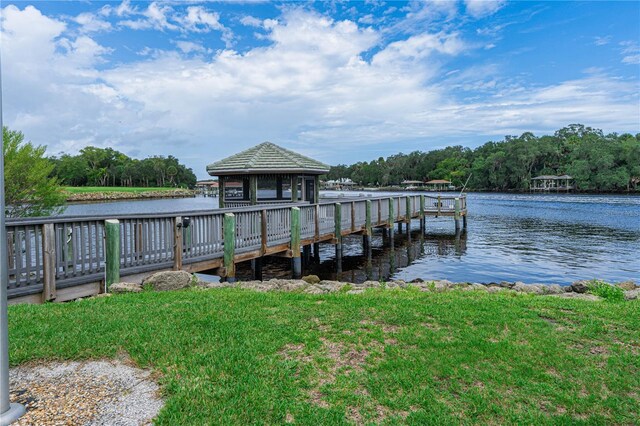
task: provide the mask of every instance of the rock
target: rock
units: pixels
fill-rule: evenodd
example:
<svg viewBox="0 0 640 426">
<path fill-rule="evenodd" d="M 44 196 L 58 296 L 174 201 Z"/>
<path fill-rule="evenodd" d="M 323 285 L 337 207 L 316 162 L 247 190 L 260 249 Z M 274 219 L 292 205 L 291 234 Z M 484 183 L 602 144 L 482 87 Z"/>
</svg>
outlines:
<svg viewBox="0 0 640 426">
<path fill-rule="evenodd" d="M 233 283 L 223 282 L 211 282 L 200 280 L 196 283 L 197 287 L 209 289 L 207 288 L 222 288 L 229 287 L 233 286 Z"/>
<path fill-rule="evenodd" d="M 572 292 L 584 294 L 588 291 L 588 285 L 589 281 L 585 280 L 575 281 L 571 286 Z"/>
<path fill-rule="evenodd" d="M 487 292 L 492 293 L 504 292 L 509 290 L 508 288 L 502 287 L 495 285 L 488 285 L 490 286 L 485 286 L 487 291 Z"/>
<path fill-rule="evenodd" d="M 309 285 L 310 284 L 306 281 L 302 280 L 290 280 L 282 285 L 279 290 L 291 292 L 300 291 L 301 291 L 308 287 Z"/>
<path fill-rule="evenodd" d="M 551 297 L 567 298 L 584 300 L 593 301 L 598 301 L 602 300 L 601 298 L 595 295 L 591 294 L 584 293 L 568 292 L 564 292 L 566 293 L 548 295 Z"/>
<path fill-rule="evenodd" d="M 488 290 L 487 286 L 477 283 L 471 283 L 468 288 L 476 291 L 480 291 L 487 292 Z"/>
<path fill-rule="evenodd" d="M 360 294 L 364 292 L 364 289 L 358 288 L 360 289 L 352 289 L 347 291 L 346 293 L 349 294 Z"/>
<path fill-rule="evenodd" d="M 625 301 L 626 300 L 633 300 L 640 299 L 640 288 L 632 290 L 629 290 L 624 292 Z"/>
<path fill-rule="evenodd" d="M 380 283 L 379 281 L 375 281 L 369 280 L 359 284 L 353 286 L 360 288 L 375 288 L 380 287 Z"/>
<path fill-rule="evenodd" d="M 308 275 L 303 277 L 302 276 L 302 280 L 309 284 L 316 284 L 320 282 L 321 281 L 319 277 L 316 275 Z"/>
<path fill-rule="evenodd" d="M 616 287 L 618 287 L 626 291 L 630 291 L 634 290 L 638 287 L 634 281 L 631 280 L 622 282 L 616 284 Z"/>
<path fill-rule="evenodd" d="M 421 283 L 425 281 L 421 278 L 416 278 L 412 280 L 411 279 L 410 283 Z"/>
<path fill-rule="evenodd" d="M 503 281 L 498 284 L 498 285 L 503 288 L 509 288 L 509 289 L 514 287 L 517 283 L 507 282 L 508 281 Z M 520 284 L 524 284 L 522 283 L 520 282 Z"/>
<path fill-rule="evenodd" d="M 192 275 L 185 271 L 166 271 L 156 273 L 147 278 L 143 282 L 143 286 L 149 285 L 156 291 L 179 290 L 188 287 L 192 285 Z"/>
<path fill-rule="evenodd" d="M 108 292 L 112 293 L 138 293 L 142 291 L 142 285 L 135 283 L 121 282 L 119 283 L 110 284 Z"/>
<path fill-rule="evenodd" d="M 114 294 L 110 293 L 101 293 L 94 296 L 96 298 L 101 298 L 110 297 Z"/>
<path fill-rule="evenodd" d="M 564 293 L 565 290 L 560 285 L 556 284 L 552 284 L 548 285 L 544 285 L 542 288 L 544 294 L 560 294 Z"/>
<path fill-rule="evenodd" d="M 313 294 L 325 294 L 325 291 L 321 288 L 316 285 L 311 285 L 305 289 L 304 292 L 304 293 Z"/>
<path fill-rule="evenodd" d="M 512 288 L 512 290 L 519 292 L 535 294 L 544 294 L 544 290 L 542 289 L 542 285 L 536 284 L 525 284 L 521 282 L 516 282 Z"/>
</svg>

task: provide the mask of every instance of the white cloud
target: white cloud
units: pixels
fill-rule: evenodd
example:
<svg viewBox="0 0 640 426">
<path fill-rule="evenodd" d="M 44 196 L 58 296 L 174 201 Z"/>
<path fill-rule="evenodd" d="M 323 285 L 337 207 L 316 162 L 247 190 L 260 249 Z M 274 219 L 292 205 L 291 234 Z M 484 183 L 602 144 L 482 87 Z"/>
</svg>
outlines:
<svg viewBox="0 0 640 426">
<path fill-rule="evenodd" d="M 255 27 L 262 27 L 262 20 L 259 19 L 252 16 L 245 16 L 240 19 L 241 23 L 246 26 Z"/>
<path fill-rule="evenodd" d="M 609 35 L 607 36 L 602 37 L 598 36 L 594 37 L 594 44 L 598 46 L 601 46 L 609 44 L 611 42 L 612 36 Z"/>
<path fill-rule="evenodd" d="M 353 153 L 361 154 L 375 146 L 394 147 L 411 139 L 424 141 L 419 149 L 429 149 L 429 141 L 454 136 L 465 138 L 489 135 L 517 134 L 527 130 L 552 131 L 574 121 L 617 131 L 638 131 L 639 99 L 636 83 L 594 72 L 583 78 L 535 88 L 503 79 L 498 65 L 457 68 L 442 79 L 440 57 L 460 55 L 471 48 L 456 33 L 446 32 L 416 34 L 383 46 L 381 31 L 362 28 L 352 21 L 334 19 L 298 8 L 287 8 L 278 20 L 262 21 L 267 44 L 239 52 L 227 48 L 212 55 L 194 55 L 206 48 L 190 40 L 175 40 L 176 49 L 191 55 L 148 49 L 137 61 L 104 65 L 111 51 L 87 35 L 71 36 L 64 22 L 43 15 L 33 7 L 6 6 L 3 10 L 3 56 L 6 125 L 23 131 L 35 143 L 49 145 L 49 152 L 75 151 L 89 144 L 141 155 L 175 155 L 204 177 L 205 164 L 265 140 L 272 140 L 331 163 L 353 161 Z M 380 48 L 369 62 L 362 58 Z"/>
<path fill-rule="evenodd" d="M 475 18 L 480 18 L 488 16 L 493 14 L 503 7 L 506 3 L 506 0 L 464 0 L 466 8 L 468 14 Z"/>
<path fill-rule="evenodd" d="M 97 15 L 92 13 L 81 13 L 73 19 L 76 23 L 80 25 L 81 32 L 85 33 L 100 32 L 109 31 L 113 29 L 111 23 L 101 18 Z"/>
<path fill-rule="evenodd" d="M 211 51 L 200 44 L 194 42 L 186 41 L 175 41 L 174 43 L 182 52 L 186 54 L 193 53 L 211 53 Z"/>
<path fill-rule="evenodd" d="M 622 63 L 633 65 L 637 65 L 640 64 L 640 44 L 636 41 L 626 41 L 619 43 L 622 47 L 621 51 L 623 55 Z"/>
</svg>

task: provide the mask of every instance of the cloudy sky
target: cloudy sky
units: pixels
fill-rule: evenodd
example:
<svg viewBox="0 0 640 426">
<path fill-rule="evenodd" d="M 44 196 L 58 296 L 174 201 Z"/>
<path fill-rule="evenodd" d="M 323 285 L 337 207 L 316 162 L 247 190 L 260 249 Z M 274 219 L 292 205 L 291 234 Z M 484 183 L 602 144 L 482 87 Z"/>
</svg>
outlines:
<svg viewBox="0 0 640 426">
<path fill-rule="evenodd" d="M 414 150 L 429 150 L 459 143 L 470 147 L 527 131 L 543 135 L 571 123 L 581 123 L 611 132 L 640 132 L 640 2 L 559 2 L 449 1 L 394 2 L 373 0 L 354 2 L 205 2 L 3 1 L 1 45 L 4 124 L 21 131 L 34 143 L 48 146 L 48 154 L 73 153 L 88 145 L 111 147 L 137 158 L 153 155 L 175 155 L 204 179 L 206 164 L 267 140 L 315 157 L 330 164 L 351 163 Z"/>
</svg>

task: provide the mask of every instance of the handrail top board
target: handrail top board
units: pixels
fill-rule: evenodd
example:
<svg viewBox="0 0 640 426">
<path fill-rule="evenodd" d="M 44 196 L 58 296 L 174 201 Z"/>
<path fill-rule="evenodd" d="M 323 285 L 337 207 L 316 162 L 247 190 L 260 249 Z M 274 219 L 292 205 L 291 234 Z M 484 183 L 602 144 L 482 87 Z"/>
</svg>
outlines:
<svg viewBox="0 0 640 426">
<path fill-rule="evenodd" d="M 268 204 L 251 206 L 233 207 L 219 209 L 203 210 L 181 211 L 173 213 L 168 213 L 160 214 L 154 213 L 93 215 L 89 216 L 85 215 L 71 216 L 51 216 L 20 218 L 6 218 L 6 226 L 19 226 L 40 225 L 44 223 L 65 223 L 89 221 L 102 221 L 116 218 L 120 220 L 143 219 L 155 219 L 170 218 L 178 216 L 187 217 L 210 215 L 216 214 L 252 212 L 266 210 L 275 210 L 284 208 L 299 207 L 307 207 L 316 205 L 303 202 L 296 203 Z M 388 196 L 370 197 L 339 197 L 333 198 L 329 201 L 320 201 L 317 205 L 330 205 L 343 202 L 348 203 L 368 200 L 373 201 L 384 200 L 392 198 L 398 198 L 413 197 L 424 195 L 425 198 L 445 200 L 460 198 L 466 198 L 466 194 L 453 196 L 453 195 L 434 196 L 421 194 L 415 195 Z"/>
</svg>

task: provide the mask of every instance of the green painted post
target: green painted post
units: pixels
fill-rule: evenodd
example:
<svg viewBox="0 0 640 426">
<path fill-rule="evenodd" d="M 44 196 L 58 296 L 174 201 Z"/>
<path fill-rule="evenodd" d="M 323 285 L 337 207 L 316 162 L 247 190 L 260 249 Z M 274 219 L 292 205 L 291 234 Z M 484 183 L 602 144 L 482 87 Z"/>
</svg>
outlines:
<svg viewBox="0 0 640 426">
<path fill-rule="evenodd" d="M 454 217 L 455 223 L 455 227 L 456 231 L 460 229 L 459 218 L 460 220 L 460 199 L 456 197 L 454 201 L 454 206 L 455 210 Z"/>
<path fill-rule="evenodd" d="M 105 289 L 107 293 L 111 284 L 120 282 L 120 230 L 119 221 L 115 219 L 105 220 L 105 237 L 106 241 L 105 260 Z"/>
<path fill-rule="evenodd" d="M 290 212 L 291 234 L 291 246 L 292 256 L 293 278 L 299 278 L 302 272 L 301 263 L 301 252 L 300 247 L 301 243 L 300 232 L 300 209 L 297 207 L 292 207 Z"/>
<path fill-rule="evenodd" d="M 219 199 L 219 208 L 225 208 L 224 197 L 225 190 L 224 187 L 224 178 L 220 176 L 219 181 L 218 197 Z"/>
<path fill-rule="evenodd" d="M 233 213 L 226 213 L 224 217 L 224 261 L 225 277 L 228 282 L 235 282 L 235 265 L 234 261 L 235 249 L 236 225 L 235 217 Z"/>
</svg>

